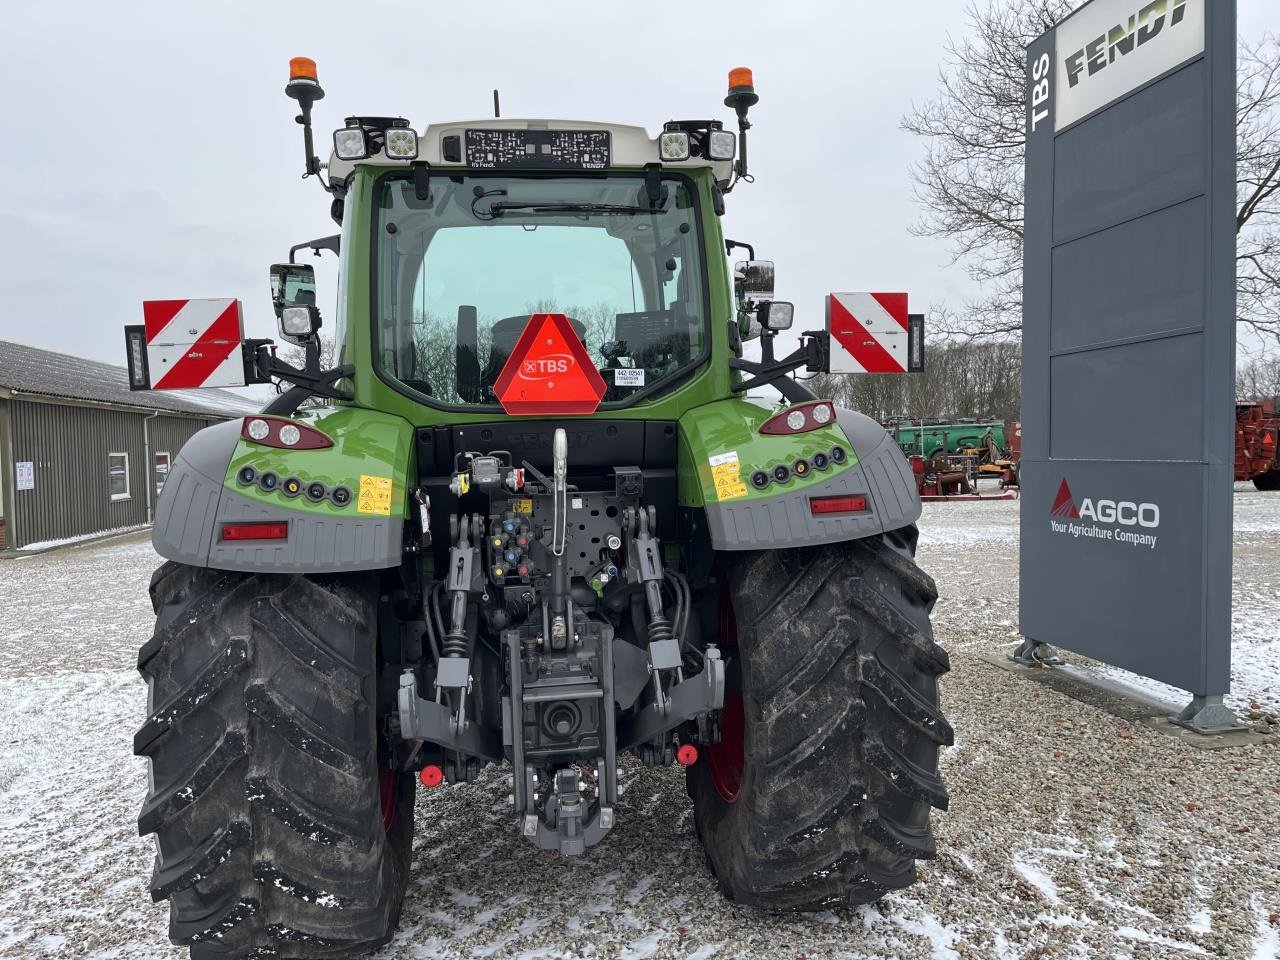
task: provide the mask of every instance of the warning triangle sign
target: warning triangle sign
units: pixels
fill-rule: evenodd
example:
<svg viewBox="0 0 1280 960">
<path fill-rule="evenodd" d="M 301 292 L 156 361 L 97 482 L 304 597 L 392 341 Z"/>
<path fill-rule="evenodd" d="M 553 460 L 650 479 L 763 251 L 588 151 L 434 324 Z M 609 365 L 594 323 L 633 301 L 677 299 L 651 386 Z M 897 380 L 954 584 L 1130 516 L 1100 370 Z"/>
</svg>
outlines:
<svg viewBox="0 0 1280 960">
<path fill-rule="evenodd" d="M 590 414 L 597 409 L 606 390 L 606 385 L 583 343 L 564 314 L 536 314 L 531 317 L 494 384 L 494 392 L 506 412 L 515 416 L 559 414 Z"/>
</svg>

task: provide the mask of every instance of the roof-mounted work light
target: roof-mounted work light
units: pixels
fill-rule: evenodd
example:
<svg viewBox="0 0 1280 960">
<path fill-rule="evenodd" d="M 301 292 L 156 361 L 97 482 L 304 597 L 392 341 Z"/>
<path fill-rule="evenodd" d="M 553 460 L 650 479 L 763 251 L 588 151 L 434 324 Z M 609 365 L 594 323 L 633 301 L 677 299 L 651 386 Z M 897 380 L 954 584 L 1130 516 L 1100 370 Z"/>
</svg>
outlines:
<svg viewBox="0 0 1280 960">
<path fill-rule="evenodd" d="M 373 117 L 347 117 L 345 127 L 335 131 L 333 136 L 334 152 L 340 160 L 355 161 L 375 156 L 383 151 L 390 160 L 415 160 L 418 155 L 418 140 L 416 132 L 410 128 L 409 121 L 403 118 Z"/>
<path fill-rule="evenodd" d="M 369 154 L 368 137 L 358 121 L 351 125 L 335 131 L 333 135 L 334 151 L 341 160 L 357 160 L 366 158 Z"/>
<path fill-rule="evenodd" d="M 408 126 L 408 121 L 398 120 L 397 125 L 389 128 L 385 131 L 384 148 L 387 158 L 403 160 L 412 160 L 418 157 L 418 140 L 416 132 Z"/>
<path fill-rule="evenodd" d="M 732 131 L 718 130 L 713 129 L 708 134 L 706 148 L 708 158 L 714 161 L 732 161 L 736 155 L 737 138 Z"/>
<path fill-rule="evenodd" d="M 305 164 L 305 176 L 318 175 L 320 168 L 320 161 L 314 154 L 311 123 L 311 109 L 314 103 L 324 97 L 324 92 L 318 81 L 318 74 L 316 64 L 312 59 L 304 57 L 295 57 L 290 60 L 289 80 L 285 92 L 289 97 L 299 102 L 300 112 L 295 121 L 303 126 L 304 134 Z"/>
<path fill-rule="evenodd" d="M 659 138 L 659 147 L 661 159 L 665 161 L 681 161 L 688 160 L 690 156 L 690 138 L 688 132 L 681 130 L 669 130 L 663 132 Z"/>
</svg>

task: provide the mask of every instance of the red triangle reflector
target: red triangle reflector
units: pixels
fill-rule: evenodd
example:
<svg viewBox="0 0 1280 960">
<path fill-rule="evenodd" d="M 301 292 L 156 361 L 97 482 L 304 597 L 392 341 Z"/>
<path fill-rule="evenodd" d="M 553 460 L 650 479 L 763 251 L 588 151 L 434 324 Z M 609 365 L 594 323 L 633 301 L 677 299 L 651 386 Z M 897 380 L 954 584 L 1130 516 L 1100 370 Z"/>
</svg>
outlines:
<svg viewBox="0 0 1280 960">
<path fill-rule="evenodd" d="M 518 416 L 557 414 L 591 414 L 597 409 L 606 390 L 606 385 L 583 343 L 564 314 L 538 314 L 531 317 L 494 384 L 494 392 L 506 412 Z"/>
</svg>

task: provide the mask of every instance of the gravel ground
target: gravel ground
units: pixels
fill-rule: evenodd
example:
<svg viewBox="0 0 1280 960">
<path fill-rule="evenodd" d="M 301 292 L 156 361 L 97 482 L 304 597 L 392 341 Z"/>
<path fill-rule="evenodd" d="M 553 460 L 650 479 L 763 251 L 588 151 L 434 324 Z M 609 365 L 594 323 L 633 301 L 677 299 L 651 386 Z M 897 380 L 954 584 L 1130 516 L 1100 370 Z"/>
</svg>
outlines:
<svg viewBox="0 0 1280 960">
<path fill-rule="evenodd" d="M 1275 960 L 1280 949 L 1280 743 L 1204 752 L 992 666 L 981 658 L 1016 643 L 1017 503 L 928 505 L 920 558 L 942 587 L 935 630 L 954 661 L 943 695 L 958 738 L 943 760 L 953 808 L 935 818 L 941 858 L 923 866 L 924 882 L 873 907 L 790 920 L 760 916 L 722 902 L 704 866 L 679 773 L 627 766 L 618 828 L 606 843 L 573 862 L 539 853 L 514 834 L 502 778 L 494 772 L 475 784 L 419 796 L 414 875 L 399 936 L 377 958 L 573 957 L 998 958 L 1223 958 Z M 146 889 L 152 842 L 135 836 L 134 820 L 146 785 L 146 765 L 130 755 L 132 732 L 143 718 L 144 690 L 132 668 L 136 648 L 151 631 L 145 584 L 156 559 L 144 538 L 135 537 L 0 563 L 0 957 L 180 958 L 165 940 L 166 907 L 150 904 Z M 1280 712 L 1280 497 L 1237 488 L 1235 704 L 1262 715 Z"/>
</svg>

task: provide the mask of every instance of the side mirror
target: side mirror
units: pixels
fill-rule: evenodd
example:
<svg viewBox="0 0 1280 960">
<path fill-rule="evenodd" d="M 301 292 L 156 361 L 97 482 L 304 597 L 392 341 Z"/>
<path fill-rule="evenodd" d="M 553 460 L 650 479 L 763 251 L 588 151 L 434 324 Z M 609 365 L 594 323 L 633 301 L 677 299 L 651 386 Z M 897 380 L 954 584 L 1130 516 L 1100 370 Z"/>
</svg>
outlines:
<svg viewBox="0 0 1280 960">
<path fill-rule="evenodd" d="M 758 319 L 762 328 L 775 333 L 790 329 L 793 323 L 794 307 L 792 303 L 784 301 L 767 301 L 760 304 L 757 310 Z"/>
<path fill-rule="evenodd" d="M 735 292 L 740 303 L 769 301 L 773 299 L 775 284 L 775 269 L 773 261 L 751 260 L 736 262 L 734 269 Z"/>
<path fill-rule="evenodd" d="M 316 286 L 313 266 L 304 264 L 284 263 L 270 266 L 270 284 L 274 310 L 278 319 L 282 318 L 282 310 L 288 306 L 316 306 Z"/>
</svg>

